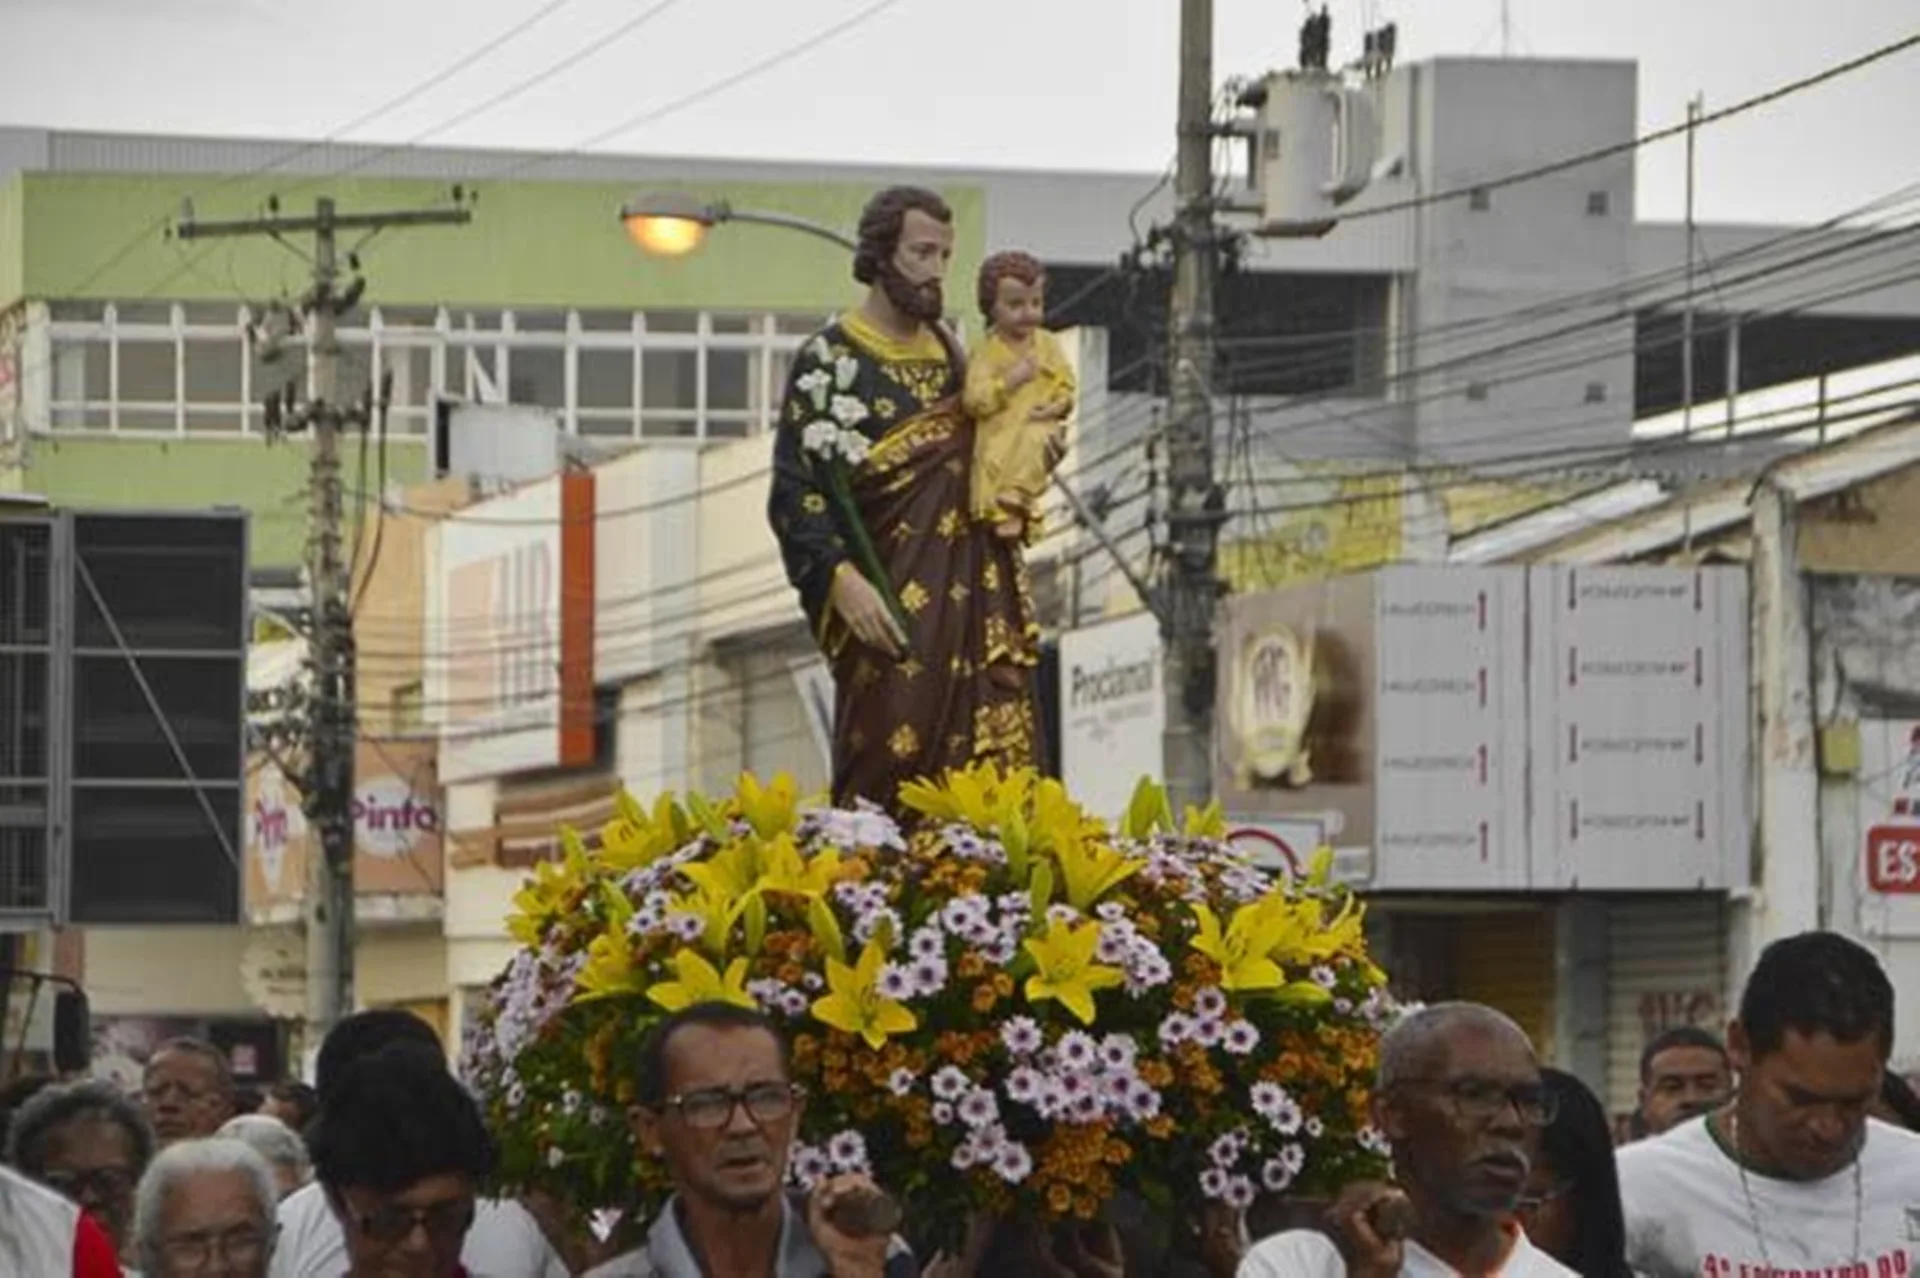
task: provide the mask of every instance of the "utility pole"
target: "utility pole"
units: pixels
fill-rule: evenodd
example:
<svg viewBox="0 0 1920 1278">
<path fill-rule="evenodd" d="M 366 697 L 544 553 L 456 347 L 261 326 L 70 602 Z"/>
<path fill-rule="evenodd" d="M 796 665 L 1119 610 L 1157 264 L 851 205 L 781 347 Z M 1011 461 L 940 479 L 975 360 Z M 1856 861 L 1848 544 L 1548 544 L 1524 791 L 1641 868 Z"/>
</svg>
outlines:
<svg viewBox="0 0 1920 1278">
<path fill-rule="evenodd" d="M 341 400 L 337 319 L 358 301 L 364 280 L 340 289 L 338 234 L 343 231 L 373 232 L 390 228 L 465 224 L 472 219 L 468 208 L 341 214 L 330 197 L 319 197 L 312 217 L 280 215 L 209 223 L 186 217 L 174 229 L 179 239 L 312 235 L 312 285 L 301 306 L 311 318 L 311 397 L 290 424 L 311 428 L 309 567 L 312 606 L 310 642 L 312 683 L 309 705 L 307 780 L 303 788 L 303 808 L 320 842 L 320 856 L 309 858 L 306 918 L 307 990 L 306 1047 L 314 1051 L 331 1026 L 353 1009 L 354 912 L 353 857 L 354 755 L 358 743 L 354 643 L 350 602 L 351 568 L 342 557 L 344 510 L 339 436 L 350 421 L 367 422 Z"/>
<path fill-rule="evenodd" d="M 1213 615 L 1218 598 L 1217 543 L 1224 512 L 1224 499 L 1215 481 L 1211 412 L 1217 236 L 1211 159 L 1214 140 L 1212 62 L 1213 0 L 1181 0 L 1174 276 L 1170 302 L 1170 398 L 1167 443 L 1169 497 L 1167 513 L 1169 552 L 1160 598 L 1165 655 L 1166 717 L 1164 759 L 1169 796 L 1177 813 L 1185 803 L 1204 803 L 1212 790 L 1212 713 L 1215 696 L 1215 664 L 1212 646 Z"/>
</svg>

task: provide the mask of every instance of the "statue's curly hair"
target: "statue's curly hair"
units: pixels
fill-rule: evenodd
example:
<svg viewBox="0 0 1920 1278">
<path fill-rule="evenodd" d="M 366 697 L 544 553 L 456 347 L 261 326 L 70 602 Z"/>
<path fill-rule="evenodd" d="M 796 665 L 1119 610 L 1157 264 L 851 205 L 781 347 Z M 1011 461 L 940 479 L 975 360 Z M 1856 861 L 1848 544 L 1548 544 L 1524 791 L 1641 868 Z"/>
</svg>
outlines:
<svg viewBox="0 0 1920 1278">
<path fill-rule="evenodd" d="M 918 210 L 944 224 L 952 225 L 953 211 L 940 195 L 928 189 L 910 186 L 895 186 L 878 191 L 867 203 L 860 218 L 852 273 L 857 282 L 869 286 L 880 278 L 883 269 L 897 252 L 907 212 Z"/>
<path fill-rule="evenodd" d="M 1044 282 L 1046 275 L 1044 266 L 1038 258 L 1024 251 L 1008 250 L 991 254 L 981 265 L 978 276 L 977 299 L 982 314 L 990 321 L 1000 281 L 1009 277 L 1029 286 L 1039 285 Z"/>
</svg>

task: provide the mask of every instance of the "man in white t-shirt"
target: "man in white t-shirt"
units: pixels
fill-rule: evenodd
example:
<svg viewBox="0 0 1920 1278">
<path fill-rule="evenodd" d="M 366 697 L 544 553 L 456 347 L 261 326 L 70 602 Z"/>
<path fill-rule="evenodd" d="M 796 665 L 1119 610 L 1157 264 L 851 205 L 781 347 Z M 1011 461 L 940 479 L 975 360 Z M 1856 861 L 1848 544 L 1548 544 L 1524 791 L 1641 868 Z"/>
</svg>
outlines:
<svg viewBox="0 0 1920 1278">
<path fill-rule="evenodd" d="M 1391 1142 L 1397 1183 L 1350 1186 L 1329 1212 L 1329 1232 L 1294 1229 L 1255 1245 L 1241 1264 L 1238 1278 L 1440 1278 L 1461 1273 L 1506 1278 L 1564 1278 L 1573 1272 L 1533 1246 L 1512 1218 L 1537 1148 L 1538 1130 L 1554 1118 L 1553 1096 L 1543 1086 L 1532 1044 L 1510 1019 L 1491 1008 L 1471 1003 L 1442 1003 L 1404 1017 L 1382 1038 L 1373 1120 Z"/>
<path fill-rule="evenodd" d="M 1867 1119 L 1867 1107 L 1878 1093 L 1892 1044 L 1894 992 L 1876 957 L 1859 945 L 1832 932 L 1808 932 L 1768 945 L 1748 980 L 1727 1044 L 1739 1078 L 1732 1102 L 1713 1113 L 1619 1152 L 1618 1162 L 1630 1267 L 1647 1278 L 1740 1278 L 1772 1272 L 1867 1278 L 1906 1278 L 1920 1262 L 1920 1136 Z"/>
<path fill-rule="evenodd" d="M 545 1237 L 531 1213 L 514 1201 L 484 1199 L 477 1201 L 475 1215 L 462 1248 L 462 1261 L 472 1278 L 567 1278 L 570 1270 Z M 321 1185 L 315 1181 L 285 1198 L 278 1207 L 279 1238 L 270 1269 L 270 1278 L 341 1278 L 349 1269 L 345 1236 Z M 397 1009 L 372 1009 L 343 1018 L 326 1037 L 315 1062 L 315 1084 L 322 1104 L 347 1067 L 357 1060 L 374 1055 L 393 1042 L 410 1042 L 441 1051 L 438 1036 L 422 1019 Z"/>
</svg>

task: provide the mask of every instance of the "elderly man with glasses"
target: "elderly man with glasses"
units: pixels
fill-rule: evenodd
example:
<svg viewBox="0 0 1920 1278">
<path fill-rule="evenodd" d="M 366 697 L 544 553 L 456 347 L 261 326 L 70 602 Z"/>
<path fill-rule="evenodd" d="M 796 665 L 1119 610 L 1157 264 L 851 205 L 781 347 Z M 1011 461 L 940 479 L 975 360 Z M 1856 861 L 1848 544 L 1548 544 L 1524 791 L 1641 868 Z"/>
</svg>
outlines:
<svg viewBox="0 0 1920 1278">
<path fill-rule="evenodd" d="M 909 1278 L 918 1271 L 910 1251 L 889 1232 L 896 1220 L 891 1202 L 863 1177 L 843 1176 L 821 1183 L 802 1199 L 785 1194 L 789 1151 L 799 1124 L 805 1095 L 791 1079 L 785 1042 L 771 1022 L 755 1009 L 709 1002 L 675 1013 L 653 1029 L 641 1050 L 632 1123 L 642 1151 L 663 1162 L 673 1178 L 676 1194 L 652 1224 L 644 1247 L 590 1271 L 588 1278 L 718 1278 L 723 1275 L 772 1275 L 776 1278 Z"/>
<path fill-rule="evenodd" d="M 1397 1185 L 1353 1185 L 1329 1212 L 1329 1233 L 1299 1230 L 1279 1234 L 1255 1247 L 1240 1267 L 1240 1278 L 1435 1278 L 1454 1274 L 1503 1275 L 1507 1278 L 1556 1278 L 1574 1273 L 1532 1245 L 1514 1219 L 1537 1153 L 1539 1131 L 1555 1118 L 1557 1096 L 1544 1086 L 1532 1044 L 1510 1019 L 1489 1007 L 1468 1003 L 1443 1003 L 1410 1014 L 1382 1040 L 1373 1121 L 1391 1144 Z"/>
<path fill-rule="evenodd" d="M 134 1227 L 135 1253 L 143 1278 L 265 1278 L 276 1238 L 275 1211 L 277 1195 L 272 1173 L 265 1160 L 248 1146 L 231 1138 L 178 1141 L 153 1159 L 137 1188 Z"/>
<path fill-rule="evenodd" d="M 129 1251 L 135 1186 L 153 1155 L 155 1139 L 139 1107 L 108 1082 L 91 1080 L 45 1088 L 19 1110 L 9 1131 L 6 1160 L 23 1174 L 59 1192 L 92 1215 L 118 1251 Z"/>
</svg>

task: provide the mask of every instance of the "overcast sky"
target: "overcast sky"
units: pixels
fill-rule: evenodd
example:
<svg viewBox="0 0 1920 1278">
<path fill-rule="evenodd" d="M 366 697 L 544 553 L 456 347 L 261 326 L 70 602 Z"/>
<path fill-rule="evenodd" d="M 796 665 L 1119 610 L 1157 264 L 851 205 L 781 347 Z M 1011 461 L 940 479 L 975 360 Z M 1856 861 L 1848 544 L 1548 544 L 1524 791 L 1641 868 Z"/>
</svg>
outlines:
<svg viewBox="0 0 1920 1278">
<path fill-rule="evenodd" d="M 1171 158 L 1179 0 L 471 0 L 0 0 L 0 123 L 117 130 L 321 137 L 371 114 L 348 138 L 563 150 L 724 80 L 827 28 L 877 10 L 818 47 L 594 147 L 648 153 L 1158 172 Z M 1920 3 L 1902 0 L 1510 0 L 1513 54 L 1637 59 L 1642 130 L 1678 121 L 1696 91 L 1712 109 L 1920 30 Z M 1703 219 L 1776 222 L 1819 220 L 1920 177 L 1911 134 L 1920 116 L 1920 51 L 1913 51 L 1699 135 L 1698 206 Z M 1400 60 L 1501 51 L 1500 0 L 1332 0 L 1336 59 L 1355 54 L 1363 27 L 1386 18 L 1398 22 Z M 1216 0 L 1216 75 L 1253 74 L 1293 60 L 1301 0 Z M 1641 153 L 1640 217 L 1678 218 L 1682 206 L 1683 150 L 1671 143 Z M 375 111 L 536 15 L 494 52 L 393 110 Z M 577 56 L 578 60 L 498 106 L 458 119 L 525 78 Z"/>
</svg>

